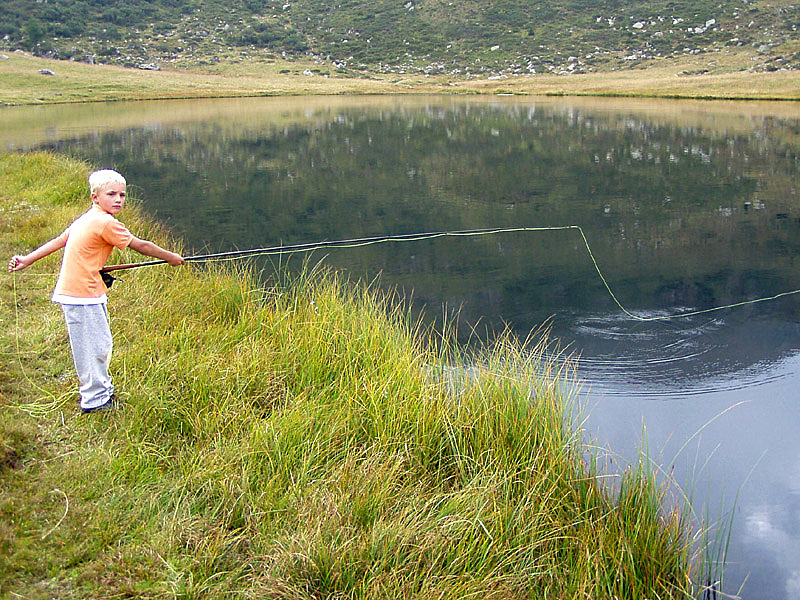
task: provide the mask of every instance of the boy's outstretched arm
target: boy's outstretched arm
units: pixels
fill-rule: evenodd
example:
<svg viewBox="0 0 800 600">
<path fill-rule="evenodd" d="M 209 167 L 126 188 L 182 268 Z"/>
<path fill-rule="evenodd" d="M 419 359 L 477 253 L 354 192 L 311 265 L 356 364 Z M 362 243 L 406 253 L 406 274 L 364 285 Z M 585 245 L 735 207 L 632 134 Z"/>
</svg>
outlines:
<svg viewBox="0 0 800 600">
<path fill-rule="evenodd" d="M 134 236 L 129 245 L 130 248 L 144 255 L 163 260 L 173 266 L 183 265 L 186 261 L 178 254 L 164 249 L 150 241 L 139 239 Z"/>
<path fill-rule="evenodd" d="M 15 255 L 10 258 L 8 265 L 8 271 L 11 272 L 23 270 L 35 262 L 62 248 L 66 245 L 66 241 L 59 236 L 47 242 L 27 255 Z"/>
</svg>

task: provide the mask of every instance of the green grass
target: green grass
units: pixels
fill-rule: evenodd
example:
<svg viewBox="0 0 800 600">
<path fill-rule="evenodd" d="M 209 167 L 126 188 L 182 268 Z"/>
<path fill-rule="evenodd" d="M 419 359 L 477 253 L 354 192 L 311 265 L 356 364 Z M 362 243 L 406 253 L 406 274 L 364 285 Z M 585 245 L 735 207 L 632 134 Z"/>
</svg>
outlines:
<svg viewBox="0 0 800 600">
<path fill-rule="evenodd" d="M 53 255 L 15 276 L 5 275 L 0 290 L 3 305 L 0 440 L 0 592 L 5 597 L 44 598 L 505 598 L 683 598 L 693 596 L 702 548 L 695 548 L 693 526 L 644 464 L 605 484 L 570 419 L 575 381 L 540 351 L 525 350 L 508 337 L 469 362 L 449 339 L 415 327 L 405 310 L 385 295 L 321 271 L 265 284 L 254 273 L 238 268 L 152 267 L 124 273 L 109 294 L 115 345 L 112 370 L 124 407 L 120 412 L 78 415 L 74 377 L 61 315 L 48 300 L 59 258 Z M 25 251 L 57 234 L 88 203 L 83 186 L 89 166 L 60 156 L 0 154 L 0 248 L 5 255 Z M 175 247 L 176 243 L 132 206 L 120 216 L 135 234 Z"/>
<path fill-rule="evenodd" d="M 345 3 L 296 0 L 288 4 L 246 0 L 205 0 L 202 4 L 154 3 L 147 0 L 130 0 L 123 5 L 101 5 L 91 12 L 75 0 L 54 0 L 33 3 L 22 0 L 5 0 L 0 47 L 7 52 L 24 49 L 40 56 L 57 56 L 64 60 L 87 60 L 132 67 L 153 63 L 183 67 L 214 66 L 220 63 L 313 58 L 317 69 L 330 72 L 434 73 L 464 76 L 514 75 L 535 69 L 536 73 L 589 72 L 636 68 L 663 59 L 671 60 L 691 56 L 703 57 L 697 71 L 708 72 L 729 54 L 745 50 L 750 56 L 741 68 L 768 72 L 800 66 L 796 33 L 798 10 L 791 0 L 758 0 L 746 4 L 706 0 L 640 0 L 632 4 L 602 0 L 535 3 L 512 0 L 495 0 L 490 4 L 476 0 L 460 0 L 456 10 L 450 0 L 428 0 L 416 3 L 391 0 L 354 0 Z"/>
</svg>

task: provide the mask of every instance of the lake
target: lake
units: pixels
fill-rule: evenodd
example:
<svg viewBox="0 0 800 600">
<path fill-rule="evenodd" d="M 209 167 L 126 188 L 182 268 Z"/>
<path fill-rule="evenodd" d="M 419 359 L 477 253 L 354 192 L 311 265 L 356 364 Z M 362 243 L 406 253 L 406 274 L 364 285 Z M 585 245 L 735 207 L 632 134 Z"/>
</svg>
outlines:
<svg viewBox="0 0 800 600">
<path fill-rule="evenodd" d="M 507 326 L 522 339 L 546 323 L 554 346 L 577 357 L 585 438 L 604 453 L 610 472 L 636 461 L 644 444 L 651 462 L 689 494 L 699 517 L 732 526 L 723 591 L 750 599 L 800 598 L 800 293 L 800 146 L 800 108 L 797 104 L 500 97 L 298 97 L 97 104 L 0 108 L 0 143 L 4 149 L 55 149 L 123 172 L 131 194 L 198 253 L 378 235 L 494 227 L 581 227 L 609 288 L 605 286 L 577 229 L 520 232 L 329 250 L 261 262 L 267 276 L 276 266 L 324 263 L 356 279 L 366 278 L 405 297 L 414 313 L 434 325 L 451 322 L 463 344 L 483 343 Z"/>
</svg>

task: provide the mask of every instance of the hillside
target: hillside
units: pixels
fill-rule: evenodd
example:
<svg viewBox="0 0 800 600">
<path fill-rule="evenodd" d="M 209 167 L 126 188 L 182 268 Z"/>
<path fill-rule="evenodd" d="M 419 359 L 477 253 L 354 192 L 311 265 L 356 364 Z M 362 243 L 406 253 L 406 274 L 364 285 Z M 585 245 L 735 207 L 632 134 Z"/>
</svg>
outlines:
<svg viewBox="0 0 800 600">
<path fill-rule="evenodd" d="M 797 40 L 800 7 L 787 0 L 730 1 L 719 3 L 706 0 L 640 0 L 635 2 L 574 0 L 494 0 L 488 3 L 477 0 L 166 0 L 49 0 L 33 3 L 23 0 L 1 0 L 0 46 L 5 52 L 21 49 L 46 57 L 155 69 L 162 66 L 189 67 L 244 61 L 266 61 L 282 58 L 312 60 L 319 64 L 318 73 L 368 72 L 498 77 L 539 73 L 568 74 L 636 68 L 697 55 L 708 55 L 708 61 L 686 74 L 730 70 L 769 71 L 800 68 L 800 44 Z"/>
</svg>

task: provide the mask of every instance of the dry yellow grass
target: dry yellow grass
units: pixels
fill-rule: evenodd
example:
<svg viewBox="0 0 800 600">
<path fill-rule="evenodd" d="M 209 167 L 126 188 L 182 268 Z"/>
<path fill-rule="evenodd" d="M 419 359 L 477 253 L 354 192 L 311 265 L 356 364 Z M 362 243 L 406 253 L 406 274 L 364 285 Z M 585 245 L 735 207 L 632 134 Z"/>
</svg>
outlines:
<svg viewBox="0 0 800 600">
<path fill-rule="evenodd" d="M 387 94 L 479 94 L 574 95 L 735 99 L 800 100 L 800 73 L 791 71 L 756 73 L 740 70 L 746 63 L 746 56 L 722 56 L 710 62 L 708 56 L 658 62 L 647 68 L 569 76 L 541 75 L 500 79 L 457 79 L 450 77 L 427 77 L 416 75 L 367 75 L 355 77 L 310 63 L 292 62 L 244 62 L 187 70 L 148 71 L 37 58 L 21 53 L 14 53 L 0 61 L 0 105 L 150 99 L 295 95 Z M 302 74 L 308 69 L 330 72 L 330 76 Z M 41 69 L 53 71 L 56 75 L 42 75 Z"/>
<path fill-rule="evenodd" d="M 298 63 L 258 63 L 245 70 L 234 64 L 226 74 L 195 70 L 171 70 L 149 71 L 104 65 L 90 65 L 83 63 L 44 59 L 15 52 L 0 62 L 0 103 L 4 105 L 149 99 L 291 95 L 374 93 L 391 93 L 407 90 L 408 84 L 396 80 L 341 77 L 306 76 L 302 73 L 312 65 Z M 44 75 L 39 72 L 43 69 L 51 70 L 56 75 Z M 434 86 L 426 86 L 430 92 Z"/>
<path fill-rule="evenodd" d="M 791 71 L 753 73 L 744 71 L 697 75 L 683 75 L 685 69 L 673 64 L 645 69 L 569 76 L 539 76 L 528 78 L 508 79 L 501 83 L 494 81 L 473 81 L 460 84 L 455 89 L 469 89 L 481 93 L 496 93 L 500 90 L 519 94 L 573 95 L 715 99 L 800 100 L 800 73 Z"/>
</svg>

